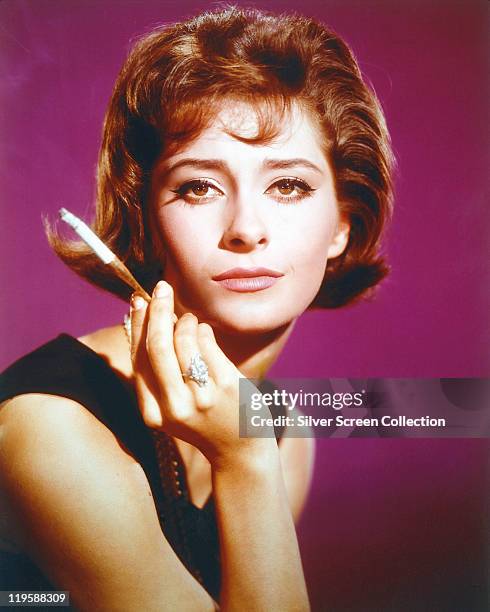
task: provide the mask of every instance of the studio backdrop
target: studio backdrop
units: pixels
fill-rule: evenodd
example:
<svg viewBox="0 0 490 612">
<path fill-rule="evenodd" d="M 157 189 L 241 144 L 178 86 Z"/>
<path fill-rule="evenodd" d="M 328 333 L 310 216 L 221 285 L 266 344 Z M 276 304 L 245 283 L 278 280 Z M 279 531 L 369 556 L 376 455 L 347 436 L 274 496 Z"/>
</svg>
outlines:
<svg viewBox="0 0 490 612">
<path fill-rule="evenodd" d="M 384 242 L 391 272 L 373 299 L 339 310 L 308 311 L 299 320 L 285 350 L 271 372 L 271 376 L 307 378 L 381 378 L 486 377 L 489 372 L 489 252 L 488 161 L 488 7 L 485 0 L 306 0 L 302 2 L 270 1 L 234 4 L 278 11 L 298 10 L 330 25 L 348 41 L 384 107 L 397 161 L 395 215 Z M 104 114 L 114 80 L 133 40 L 159 23 L 177 21 L 218 4 L 187 0 L 5 0 L 0 3 L 0 55 L 1 331 L 0 368 L 64 331 L 76 337 L 121 321 L 128 305 L 79 279 L 52 254 L 43 233 L 42 216 L 54 220 L 61 206 L 90 222 L 93 213 L 96 162 Z M 485 521 L 488 439 L 382 438 L 356 436 L 318 439 L 313 488 L 298 531 L 312 607 L 316 610 L 483 610 L 485 598 Z"/>
</svg>

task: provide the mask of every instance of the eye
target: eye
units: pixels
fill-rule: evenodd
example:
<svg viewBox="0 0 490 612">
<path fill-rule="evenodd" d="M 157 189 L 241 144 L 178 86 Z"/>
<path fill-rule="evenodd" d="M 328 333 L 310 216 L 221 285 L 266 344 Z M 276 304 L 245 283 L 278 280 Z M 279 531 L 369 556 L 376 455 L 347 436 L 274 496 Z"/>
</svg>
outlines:
<svg viewBox="0 0 490 612">
<path fill-rule="evenodd" d="M 292 177 L 278 180 L 267 189 L 265 193 L 274 196 L 277 200 L 288 203 L 301 200 L 311 195 L 315 190 L 303 180 Z"/>
<path fill-rule="evenodd" d="M 209 200 L 219 195 L 224 195 L 220 189 L 209 181 L 204 179 L 197 179 L 186 182 L 177 189 L 171 191 L 190 203 L 201 203 Z"/>
</svg>

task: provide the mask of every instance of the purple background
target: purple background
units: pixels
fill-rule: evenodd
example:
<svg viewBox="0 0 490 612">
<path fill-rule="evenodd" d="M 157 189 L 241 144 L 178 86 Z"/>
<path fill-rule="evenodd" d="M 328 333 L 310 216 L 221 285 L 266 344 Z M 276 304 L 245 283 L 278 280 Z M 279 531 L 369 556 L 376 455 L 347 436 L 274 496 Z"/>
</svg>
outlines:
<svg viewBox="0 0 490 612">
<path fill-rule="evenodd" d="M 374 301 L 338 311 L 309 311 L 299 321 L 288 346 L 271 373 L 283 377 L 372 377 L 488 376 L 489 368 L 488 240 L 487 145 L 488 64 L 487 3 L 483 0 L 302 1 L 301 11 L 327 22 L 351 43 L 385 108 L 398 162 L 396 214 L 385 245 L 393 270 Z M 0 367 L 63 331 L 77 336 L 121 320 L 126 308 L 123 303 L 81 281 L 60 263 L 50 251 L 42 232 L 41 214 L 54 218 L 61 205 L 89 219 L 93 201 L 95 165 L 103 115 L 114 80 L 132 39 L 161 22 L 181 19 L 213 4 L 193 1 L 81 0 L 5 0 L 0 3 L 0 152 L 2 299 Z M 412 609 L 448 602 L 444 609 L 465 609 L 472 600 L 468 584 L 481 570 L 486 440 L 376 440 L 320 440 L 313 489 L 299 532 L 308 581 L 315 609 L 353 610 Z M 254 2 L 255 6 L 277 10 L 298 8 L 294 2 Z"/>
</svg>

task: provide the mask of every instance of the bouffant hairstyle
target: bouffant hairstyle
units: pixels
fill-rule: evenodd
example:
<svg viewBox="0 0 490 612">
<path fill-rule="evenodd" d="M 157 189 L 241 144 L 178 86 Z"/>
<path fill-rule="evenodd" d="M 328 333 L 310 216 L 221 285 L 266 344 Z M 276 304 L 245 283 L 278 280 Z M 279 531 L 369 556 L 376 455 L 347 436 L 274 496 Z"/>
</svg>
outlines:
<svg viewBox="0 0 490 612">
<path fill-rule="evenodd" d="M 293 103 L 309 113 L 323 137 L 325 154 L 332 168 L 340 212 L 351 225 L 348 245 L 342 254 L 328 262 L 324 279 L 312 307 L 335 308 L 351 302 L 370 291 L 387 273 L 388 268 L 380 252 L 380 239 L 384 225 L 391 212 L 393 160 L 388 132 L 380 105 L 372 89 L 364 82 L 356 60 L 346 43 L 330 29 L 312 19 L 294 14 L 276 15 L 253 9 L 245 10 L 233 7 L 201 14 L 190 20 L 157 28 L 137 42 L 125 63 L 116 82 L 105 119 L 98 166 L 96 215 L 92 227 L 100 237 L 126 264 L 148 292 L 162 275 L 162 257 L 157 255 L 151 239 L 148 198 L 152 168 L 159 157 L 191 141 L 214 119 L 226 100 L 249 103 L 256 111 L 259 125 L 258 134 L 245 142 L 264 143 L 277 135 Z M 77 273 L 98 286 L 127 300 L 131 290 L 120 281 L 82 244 L 65 240 L 48 226 L 48 238 L 57 255 Z"/>
</svg>

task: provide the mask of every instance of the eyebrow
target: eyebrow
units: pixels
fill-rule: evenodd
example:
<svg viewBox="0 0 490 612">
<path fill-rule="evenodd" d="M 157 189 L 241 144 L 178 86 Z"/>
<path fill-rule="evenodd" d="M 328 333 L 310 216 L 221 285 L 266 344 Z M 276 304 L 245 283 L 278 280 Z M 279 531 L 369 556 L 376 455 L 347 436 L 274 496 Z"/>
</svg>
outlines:
<svg viewBox="0 0 490 612">
<path fill-rule="evenodd" d="M 294 158 L 290 159 L 266 159 L 263 164 L 266 168 L 273 169 L 287 169 L 295 167 L 305 167 L 315 171 L 320 174 L 324 173 L 319 167 L 308 160 L 303 158 Z"/>
<path fill-rule="evenodd" d="M 230 169 L 224 161 L 217 159 L 186 158 L 169 165 L 163 164 L 162 170 L 166 175 L 182 167 L 191 167 L 205 170 L 208 169 L 225 171 Z"/>
<path fill-rule="evenodd" d="M 228 165 L 225 161 L 218 159 L 184 158 L 173 164 L 168 165 L 164 164 L 162 170 L 165 174 L 169 174 L 182 167 L 191 167 L 204 170 L 217 170 L 231 173 Z M 304 158 L 280 159 L 272 159 L 266 158 L 262 165 L 267 169 L 288 169 L 298 167 L 305 167 L 323 175 L 322 170 L 316 165 Z"/>
</svg>

